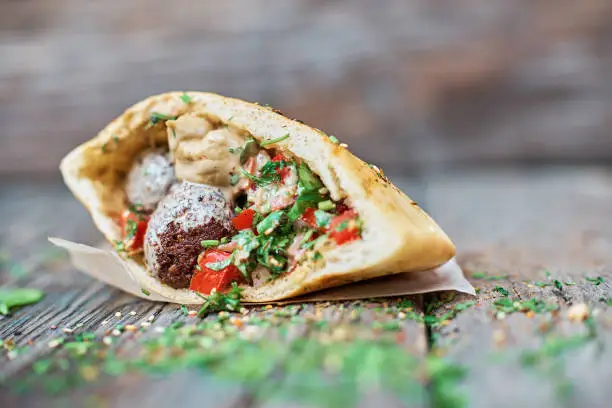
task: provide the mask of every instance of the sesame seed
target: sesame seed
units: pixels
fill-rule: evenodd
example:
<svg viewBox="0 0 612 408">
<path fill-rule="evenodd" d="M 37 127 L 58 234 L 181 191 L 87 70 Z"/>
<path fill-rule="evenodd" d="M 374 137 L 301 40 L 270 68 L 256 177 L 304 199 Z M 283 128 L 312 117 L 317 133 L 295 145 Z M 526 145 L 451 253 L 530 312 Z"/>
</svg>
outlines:
<svg viewBox="0 0 612 408">
<path fill-rule="evenodd" d="M 149 322 L 143 322 L 139 325 L 141 325 L 141 327 L 147 327 L 151 326 L 151 323 Z"/>
<path fill-rule="evenodd" d="M 55 339 L 53 339 L 47 343 L 49 348 L 54 348 L 58 346 L 63 343 L 63 339 L 59 338 Z"/>
<path fill-rule="evenodd" d="M 163 333 L 165 332 L 165 328 L 163 327 L 155 327 L 154 330 L 156 333 Z"/>
<path fill-rule="evenodd" d="M 115 315 L 115 317 L 122 317 L 122 313 L 120 312 L 116 312 Z"/>
<path fill-rule="evenodd" d="M 107 345 L 107 346 L 112 344 L 112 337 L 106 336 L 102 338 L 102 340 L 105 345 Z"/>
<path fill-rule="evenodd" d="M 63 332 L 69 334 L 74 332 L 74 330 L 70 328 L 66 327 L 62 329 Z"/>
<path fill-rule="evenodd" d="M 77 327 L 79 328 L 83 326 L 83 323 L 77 323 L 76 326 Z"/>
<path fill-rule="evenodd" d="M 109 321 L 105 320 L 100 323 L 101 326 L 105 326 L 108 322 Z"/>
<path fill-rule="evenodd" d="M 137 327 L 133 325 L 126 325 L 125 328 L 128 332 L 129 331 L 133 332 L 137 330 Z"/>
<path fill-rule="evenodd" d="M 345 148 L 349 147 L 348 146 L 348 144 L 344 143 L 340 143 L 339 146 Z"/>
<path fill-rule="evenodd" d="M 129 314 L 131 316 L 135 316 L 136 314 L 136 312 L 134 311 L 130 311 Z"/>
<path fill-rule="evenodd" d="M 117 329 L 113 329 L 111 332 L 112 335 L 115 336 L 119 336 L 121 335 L 121 331 Z"/>
<path fill-rule="evenodd" d="M 150 322 L 151 322 L 155 319 L 155 315 L 150 315 L 152 316 L 149 316 L 147 320 Z"/>
</svg>

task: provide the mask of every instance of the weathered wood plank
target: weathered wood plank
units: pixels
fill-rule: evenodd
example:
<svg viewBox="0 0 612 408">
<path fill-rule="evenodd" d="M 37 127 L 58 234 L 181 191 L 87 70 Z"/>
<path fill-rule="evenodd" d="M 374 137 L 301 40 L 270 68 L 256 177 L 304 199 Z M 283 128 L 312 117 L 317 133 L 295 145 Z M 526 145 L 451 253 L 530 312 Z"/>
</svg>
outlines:
<svg viewBox="0 0 612 408">
<path fill-rule="evenodd" d="M 399 345 L 401 358 L 414 365 L 422 364 L 427 348 L 420 297 L 412 297 L 414 319 L 398 320 L 398 309 L 393 306 L 407 299 L 393 299 L 388 303 L 364 302 L 306 305 L 299 308 L 297 317 L 305 320 L 294 324 L 282 321 L 275 323 L 275 313 L 285 314 L 297 307 L 271 308 L 256 308 L 247 315 L 271 324 L 261 336 L 277 348 L 277 353 L 270 355 L 273 371 L 254 383 L 220 377 L 212 370 L 179 370 L 160 377 L 133 373 L 116 377 L 98 373 L 95 381 L 51 397 L 40 389 L 46 382 L 39 379 L 33 392 L 18 395 L 13 390 L 19 383 L 32 378 L 32 364 L 50 358 L 57 361 L 66 357 L 61 345 L 54 348 L 49 346 L 61 338 L 71 339 L 78 333 L 91 332 L 99 340 L 105 337 L 112 339 L 111 349 L 121 352 L 127 362 L 144 354 L 144 340 L 161 338 L 159 331 L 177 321 L 192 325 L 199 320 L 186 317 L 177 305 L 168 305 L 139 300 L 92 280 L 73 270 L 65 257 L 58 257 L 56 252 L 40 255 L 41 249 L 50 247 L 45 238 L 51 234 L 95 244 L 100 238 L 86 213 L 62 185 L 5 185 L 8 194 L 0 200 L 0 216 L 11 221 L 0 228 L 2 247 L 6 253 L 0 281 L 11 285 L 43 288 L 47 295 L 40 303 L 14 311 L 9 317 L 0 317 L 0 338 L 14 342 L 17 348 L 26 347 L 9 360 L 5 351 L 1 356 L 0 381 L 8 381 L 0 390 L 0 398 L 11 406 L 47 406 L 52 403 L 62 405 L 125 406 L 143 402 L 148 406 L 201 406 L 202 402 L 222 407 L 288 406 L 315 406 L 332 398 L 361 401 L 361 406 L 375 406 L 383 402 L 389 406 L 425 407 L 428 400 L 424 377 L 402 377 L 402 387 L 389 390 L 377 377 L 370 378 L 372 372 L 383 371 L 388 363 L 376 360 L 380 355 L 388 359 L 388 353 L 383 350 L 383 339 Z M 376 345 L 364 344 L 364 364 L 353 359 L 361 349 L 353 349 L 347 358 L 336 343 L 341 342 L 351 345 L 366 340 Z M 349 373 L 336 372 L 333 361 L 338 359 L 354 366 Z M 236 358 L 248 362 L 254 355 L 237 349 Z M 74 369 L 64 373 L 56 373 L 46 377 L 75 375 Z M 117 336 L 111 331 L 120 325 L 125 328 Z M 316 393 L 328 381 L 332 388 Z M 303 383 L 302 371 L 306 372 L 311 381 Z M 418 192 L 418 183 L 410 182 L 411 190 Z M 9 273 L 16 266 L 21 266 L 19 273 Z M 132 325 L 137 331 L 126 330 Z"/>
<path fill-rule="evenodd" d="M 607 170 L 595 169 L 586 170 L 559 168 L 548 171 L 482 172 L 468 174 L 436 176 L 428 186 L 426 205 L 436 219 L 456 241 L 462 263 L 471 275 L 473 284 L 481 290 L 477 300 L 478 305 L 462 313 L 448 324 L 434 329 L 435 345 L 439 351 L 468 369 L 467 378 L 459 390 L 469 396 L 470 407 L 512 407 L 519 406 L 556 407 L 563 403 L 569 406 L 608 406 L 612 391 L 604 385 L 612 376 L 610 367 L 612 330 L 610 309 L 600 299 L 611 298 L 612 224 L 611 218 L 612 178 Z M 541 357 L 547 352 L 553 354 L 551 343 L 588 333 L 584 323 L 570 323 L 567 317 L 570 305 L 588 303 L 598 327 L 598 336 L 578 346 L 548 357 Z M 528 315 L 519 313 L 503 314 L 493 311 L 492 302 L 503 297 L 503 289 L 496 291 L 496 286 L 508 290 L 510 298 L 523 301 L 535 298 L 560 307 L 558 314 Z M 470 298 L 459 296 L 452 302 L 437 310 L 437 315 Z M 489 276 L 509 274 L 506 278 L 491 280 L 482 279 L 483 271 Z M 534 352 L 543 360 L 534 367 L 528 358 Z M 584 278 L 602 276 L 606 281 L 598 285 Z M 598 344 L 605 345 L 601 351 Z"/>
<path fill-rule="evenodd" d="M 387 0 L 384 8 L 370 3 L 292 0 L 268 1 L 181 2 L 174 4 L 159 0 L 132 3 L 55 0 L 52 8 L 44 0 L 2 1 L 0 52 L 0 120 L 4 126 L 0 138 L 0 173 L 56 174 L 59 159 L 73 147 L 91 137 L 128 106 L 149 95 L 176 89 L 202 89 L 270 104 L 347 142 L 367 160 L 401 170 L 436 163 L 505 160 L 609 160 L 612 154 L 608 137 L 611 100 L 609 75 L 612 58 L 609 23 L 612 13 L 609 0 L 570 1 L 553 0 L 508 2 L 503 0 L 463 0 L 459 1 Z"/>
</svg>

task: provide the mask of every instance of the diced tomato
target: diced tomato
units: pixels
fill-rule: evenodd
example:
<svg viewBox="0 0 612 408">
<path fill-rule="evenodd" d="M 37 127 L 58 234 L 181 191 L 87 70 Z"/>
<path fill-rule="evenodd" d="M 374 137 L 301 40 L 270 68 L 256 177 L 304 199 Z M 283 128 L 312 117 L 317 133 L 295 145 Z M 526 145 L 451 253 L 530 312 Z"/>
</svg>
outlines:
<svg viewBox="0 0 612 408">
<path fill-rule="evenodd" d="M 210 269 L 206 265 L 210 263 L 222 262 L 231 256 L 231 254 L 214 249 L 209 249 L 199 255 L 198 260 L 199 269 L 195 270 L 190 283 L 190 289 L 198 292 L 207 295 L 214 289 L 219 292 L 225 292 L 230 286 L 233 281 L 242 281 L 242 275 L 236 266 L 230 265 L 218 271 Z"/>
<path fill-rule="evenodd" d="M 349 210 L 332 218 L 328 227 L 329 236 L 339 245 L 360 239 L 360 229 L 358 223 L 358 216 L 355 211 Z"/>
<path fill-rule="evenodd" d="M 253 224 L 253 220 L 256 212 L 252 209 L 248 208 L 243 210 L 243 211 L 232 219 L 232 223 L 237 230 L 242 230 L 252 228 Z"/>
<path fill-rule="evenodd" d="M 292 169 L 286 166 L 281 169 L 276 169 L 277 175 L 278 173 L 281 178 L 281 182 L 285 182 L 286 178 L 290 176 L 291 170 Z M 274 156 L 271 160 L 273 162 L 280 162 L 282 161 L 287 162 L 289 161 L 285 156 L 280 153 Z"/>
<path fill-rule="evenodd" d="M 315 209 L 311 207 L 308 207 L 304 212 L 301 217 L 303 221 L 304 221 L 310 226 L 313 228 L 318 228 L 315 215 Z"/>
<path fill-rule="evenodd" d="M 288 161 L 288 160 L 282 153 L 278 153 L 270 160 L 274 162 L 283 161 Z"/>
<path fill-rule="evenodd" d="M 137 251 L 143 248 L 144 238 L 146 232 L 149 216 L 128 210 L 127 210 L 122 213 L 120 221 L 120 225 L 122 232 L 122 240 L 124 241 L 125 249 L 128 251 Z"/>
</svg>

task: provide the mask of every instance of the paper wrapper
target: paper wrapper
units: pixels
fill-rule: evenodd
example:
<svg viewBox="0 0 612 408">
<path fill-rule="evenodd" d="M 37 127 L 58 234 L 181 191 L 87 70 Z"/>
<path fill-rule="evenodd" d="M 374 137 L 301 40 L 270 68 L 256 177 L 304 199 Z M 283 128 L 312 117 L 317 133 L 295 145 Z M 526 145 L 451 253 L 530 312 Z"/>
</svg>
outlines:
<svg viewBox="0 0 612 408">
<path fill-rule="evenodd" d="M 475 290 L 464 276 L 460 267 L 454 258 L 445 264 L 437 268 L 431 270 L 398 274 L 359 282 L 315 292 L 290 299 L 273 302 L 264 302 L 268 304 L 284 304 L 298 302 L 352 300 L 368 298 L 398 296 L 448 290 L 453 290 L 469 294 L 475 295 Z M 150 287 L 144 287 L 131 272 L 124 262 L 114 250 L 107 250 L 93 247 L 57 238 L 49 238 L 50 242 L 59 247 L 66 249 L 75 268 L 94 278 L 138 297 L 153 301 L 176 302 L 160 294 Z"/>
</svg>

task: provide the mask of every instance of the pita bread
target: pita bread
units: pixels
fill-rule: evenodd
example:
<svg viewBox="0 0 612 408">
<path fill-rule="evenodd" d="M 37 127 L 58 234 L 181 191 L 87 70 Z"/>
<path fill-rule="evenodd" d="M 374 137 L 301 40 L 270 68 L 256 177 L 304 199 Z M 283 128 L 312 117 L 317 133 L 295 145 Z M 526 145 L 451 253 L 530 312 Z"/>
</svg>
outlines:
<svg viewBox="0 0 612 408">
<path fill-rule="evenodd" d="M 427 270 L 444 264 L 455 255 L 455 247 L 443 231 L 419 206 L 385 178 L 381 171 L 354 156 L 347 148 L 333 142 L 324 132 L 288 118 L 272 109 L 255 104 L 210 93 L 194 92 L 172 92 L 150 97 L 129 108 L 121 115 L 107 125 L 97 136 L 71 151 L 61 162 L 60 169 L 67 186 L 89 211 L 96 226 L 110 242 L 121 239 L 121 232 L 113 218 L 128 206 L 124 187 L 126 175 L 136 157 L 144 150 L 152 147 L 167 146 L 166 125 L 162 122 L 150 125 L 151 114 L 157 112 L 174 118 L 191 112 L 202 115 L 216 125 L 224 125 L 249 134 L 259 142 L 269 141 L 289 134 L 288 138 L 273 145 L 275 149 L 288 152 L 306 163 L 321 179 L 333 200 L 345 199 L 358 214 L 363 223 L 362 239 L 336 247 L 323 254 L 324 260 L 316 265 L 302 263 L 292 272 L 256 287 L 245 286 L 244 300 L 261 302 L 283 299 L 318 290 L 357 281 L 404 272 Z M 172 299 L 179 303 L 202 303 L 201 297 L 187 289 L 174 289 L 161 283 L 147 269 L 142 260 L 124 257 L 123 261 L 142 286 Z"/>
</svg>

